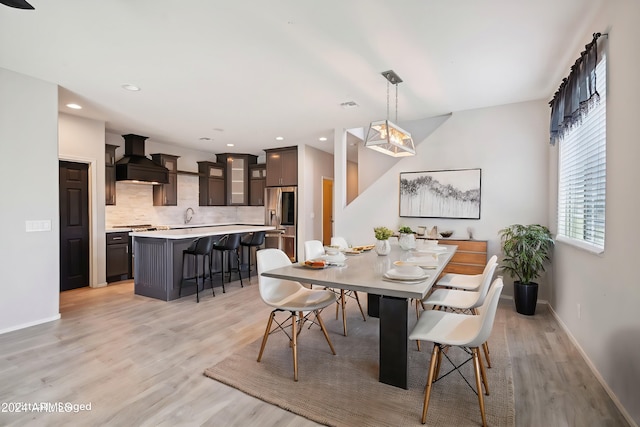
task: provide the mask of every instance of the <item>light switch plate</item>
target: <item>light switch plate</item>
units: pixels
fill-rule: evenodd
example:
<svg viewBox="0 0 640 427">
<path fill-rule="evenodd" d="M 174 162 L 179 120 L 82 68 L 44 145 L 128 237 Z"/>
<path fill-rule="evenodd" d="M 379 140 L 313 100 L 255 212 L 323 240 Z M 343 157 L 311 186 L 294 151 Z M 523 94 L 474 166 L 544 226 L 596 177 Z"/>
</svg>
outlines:
<svg viewBox="0 0 640 427">
<path fill-rule="evenodd" d="M 26 232 L 36 232 L 51 231 L 51 220 L 25 220 L 25 226 Z"/>
</svg>

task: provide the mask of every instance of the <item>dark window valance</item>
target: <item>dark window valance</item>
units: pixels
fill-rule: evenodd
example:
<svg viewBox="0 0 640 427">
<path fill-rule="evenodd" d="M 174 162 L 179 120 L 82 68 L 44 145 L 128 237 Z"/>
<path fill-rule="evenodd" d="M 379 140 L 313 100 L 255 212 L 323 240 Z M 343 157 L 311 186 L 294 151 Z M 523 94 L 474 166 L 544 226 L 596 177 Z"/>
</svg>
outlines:
<svg viewBox="0 0 640 427">
<path fill-rule="evenodd" d="M 549 103 L 551 107 L 550 134 L 550 142 L 553 146 L 572 126 L 580 121 L 583 115 L 589 111 L 599 100 L 599 95 L 596 89 L 596 75 L 595 68 L 599 61 L 598 53 L 598 40 L 602 33 L 594 33 L 592 41 L 586 45 L 584 50 L 571 68 L 569 76 L 564 78 L 553 98 Z"/>
</svg>

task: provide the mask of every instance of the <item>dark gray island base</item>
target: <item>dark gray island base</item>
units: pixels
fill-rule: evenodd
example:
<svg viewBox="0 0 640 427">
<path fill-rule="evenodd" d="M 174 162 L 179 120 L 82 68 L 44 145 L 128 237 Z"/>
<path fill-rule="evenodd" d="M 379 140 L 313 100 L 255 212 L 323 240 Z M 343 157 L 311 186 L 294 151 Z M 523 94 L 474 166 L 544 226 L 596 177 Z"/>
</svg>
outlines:
<svg viewBox="0 0 640 427">
<path fill-rule="evenodd" d="M 273 230 L 273 226 L 257 226 L 228 225 L 224 226 L 155 231 L 139 233 L 132 232 L 135 257 L 134 262 L 134 290 L 135 294 L 167 301 L 178 299 L 179 291 L 183 273 L 183 250 L 190 246 L 196 238 L 205 236 L 244 233 Z M 189 280 L 184 283 L 181 296 L 191 295 L 196 293 L 195 280 Z M 189 277 L 195 276 L 195 262 L 192 256 L 185 259 L 185 274 Z M 214 271 L 220 271 L 220 260 L 213 255 Z M 221 286 L 221 280 L 220 275 L 214 275 L 214 286 Z M 204 291 L 210 290 L 211 283 L 207 279 Z"/>
</svg>

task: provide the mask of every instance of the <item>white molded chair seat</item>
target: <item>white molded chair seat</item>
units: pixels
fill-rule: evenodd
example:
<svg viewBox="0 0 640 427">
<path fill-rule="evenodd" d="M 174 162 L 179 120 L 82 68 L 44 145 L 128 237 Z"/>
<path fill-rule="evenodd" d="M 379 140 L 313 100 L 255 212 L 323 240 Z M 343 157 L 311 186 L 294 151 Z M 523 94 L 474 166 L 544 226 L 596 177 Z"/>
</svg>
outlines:
<svg viewBox="0 0 640 427">
<path fill-rule="evenodd" d="M 346 309 L 347 297 L 351 297 L 356 300 L 364 321 L 366 320 L 363 309 L 360 303 L 358 295 L 356 291 L 345 290 L 341 289 L 339 293 L 337 291 L 332 291 L 339 296 L 336 307 L 336 319 L 338 319 L 338 314 L 339 308 L 342 308 L 343 326 L 343 332 L 344 336 L 347 336 L 347 330 Z M 321 241 L 317 240 L 310 240 L 304 242 L 305 250 L 305 257 L 307 260 L 319 257 L 325 255 L 324 247 Z M 332 239 L 332 245 L 334 244 L 333 237 Z"/>
<path fill-rule="evenodd" d="M 271 328 L 276 312 L 283 311 L 291 312 L 289 318 L 281 323 L 276 321 L 277 326 L 274 330 L 279 329 L 284 331 L 282 325 L 290 319 L 291 325 L 290 345 L 292 349 L 294 373 L 294 381 L 298 381 L 297 344 L 297 335 L 306 321 L 314 322 L 308 317 L 313 313 L 328 343 L 332 353 L 336 354 L 321 317 L 319 311 L 335 302 L 336 298 L 334 293 L 328 290 L 316 290 L 305 288 L 299 282 L 261 276 L 263 272 L 292 264 L 289 258 L 283 251 L 276 249 L 264 249 L 256 252 L 260 296 L 266 304 L 274 308 L 270 315 L 257 360 L 260 363 L 269 335 L 273 332 Z"/>
<path fill-rule="evenodd" d="M 497 256 L 493 255 L 489 260 L 485 266 L 482 274 L 469 275 L 452 273 L 448 273 L 438 280 L 439 281 L 435 284 L 440 287 L 445 287 L 466 290 L 474 291 L 478 289 L 482 283 L 482 280 L 484 276 L 488 271 L 491 266 L 497 263 Z"/>
<path fill-rule="evenodd" d="M 486 426 L 486 420 L 482 385 L 484 384 L 485 394 L 489 394 L 484 366 L 481 362 L 479 348 L 490 336 L 500 295 L 503 288 L 502 279 L 497 278 L 477 315 L 460 314 L 436 310 L 428 310 L 422 313 L 416 325 L 410 334 L 408 339 L 415 340 L 430 341 L 434 343 L 426 386 L 422 417 L 422 423 L 425 423 L 433 381 L 437 381 L 441 364 L 443 350 L 448 347 L 457 346 L 469 349 L 473 359 L 476 387 L 483 425 Z M 455 369 L 465 364 L 461 362 Z"/>
<path fill-rule="evenodd" d="M 480 285 L 476 291 L 468 291 L 456 289 L 437 289 L 421 301 L 426 305 L 430 305 L 438 307 L 446 307 L 458 310 L 470 310 L 478 307 L 483 304 L 492 282 L 493 277 L 497 264 L 493 263 L 482 276 Z"/>
</svg>

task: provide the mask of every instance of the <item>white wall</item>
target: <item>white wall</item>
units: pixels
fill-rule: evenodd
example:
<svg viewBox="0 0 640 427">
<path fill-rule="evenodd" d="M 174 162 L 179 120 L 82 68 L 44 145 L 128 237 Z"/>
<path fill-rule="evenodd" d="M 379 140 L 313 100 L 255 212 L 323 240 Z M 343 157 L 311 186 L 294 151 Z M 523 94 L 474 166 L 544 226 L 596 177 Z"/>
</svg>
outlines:
<svg viewBox="0 0 640 427">
<path fill-rule="evenodd" d="M 587 357 L 636 424 L 640 424 L 640 318 L 638 312 L 640 305 L 640 286 L 637 279 L 638 245 L 640 238 L 640 228 L 636 227 L 640 197 L 637 186 L 640 181 L 638 130 L 640 83 L 637 72 L 640 68 L 640 28 L 636 19 L 640 14 L 640 2 L 628 0 L 613 0 L 606 3 L 596 19 L 586 30 L 573 58 L 577 58 L 584 45 L 590 41 L 592 32 L 609 32 L 607 107 L 607 162 L 606 235 L 605 252 L 600 257 L 558 242 L 555 249 L 553 274 L 555 284 L 551 300 L 553 308 Z M 550 190 L 549 205 L 556 205 L 555 179 Z M 556 164 L 557 148 L 550 148 L 552 168 Z M 567 74 L 571 64 L 566 64 Z M 555 222 L 555 212 L 551 217 Z"/>
<path fill-rule="evenodd" d="M 3 154 L 0 158 L 0 195 L 2 202 L 0 257 L 2 268 L 2 279 L 0 283 L 0 333 L 29 326 L 59 318 L 59 247 L 58 192 L 57 85 L 25 76 L 0 68 L 0 142 Z M 25 220 L 51 220 L 51 231 L 25 233 Z"/>
<path fill-rule="evenodd" d="M 90 287 L 106 286 L 106 262 L 105 219 L 104 205 L 105 197 L 105 151 L 104 147 L 105 133 L 105 123 L 101 121 L 86 119 L 67 114 L 61 113 L 59 117 L 58 139 L 59 143 L 59 159 L 63 160 L 89 164 L 89 190 L 90 242 Z"/>
<path fill-rule="evenodd" d="M 323 178 L 333 178 L 333 155 L 324 151 L 309 146 L 305 146 L 304 168 L 298 168 L 303 172 L 304 199 L 301 198 L 302 204 L 298 206 L 299 212 L 299 217 L 304 216 L 305 218 L 304 227 L 299 227 L 298 234 L 298 238 L 301 243 L 307 240 L 322 240 L 322 194 L 323 196 L 322 181 Z"/>
<path fill-rule="evenodd" d="M 467 227 L 474 228 L 474 239 L 489 240 L 489 254 L 500 254 L 498 231 L 511 223 L 539 223 L 547 225 L 548 153 L 548 108 L 546 100 L 541 100 L 454 113 L 416 147 L 417 156 L 401 159 L 387 171 L 379 170 L 380 178 L 374 182 L 351 203 L 343 209 L 336 206 L 336 233 L 346 237 L 355 244 L 373 243 L 373 227 L 383 225 L 396 230 L 401 225 L 408 225 L 414 228 L 419 225 L 436 226 L 441 230 L 450 229 L 455 231 L 453 237 L 467 238 Z M 399 218 L 399 172 L 477 168 L 482 168 L 481 211 L 481 220 L 464 220 L 429 218 Z M 539 299 L 548 299 L 549 289 L 546 280 L 542 277 Z M 376 164 L 359 164 L 360 168 L 376 168 Z M 512 294 L 511 287 L 506 287 L 505 294 Z M 411 128 L 404 126 L 416 136 Z"/>
</svg>

